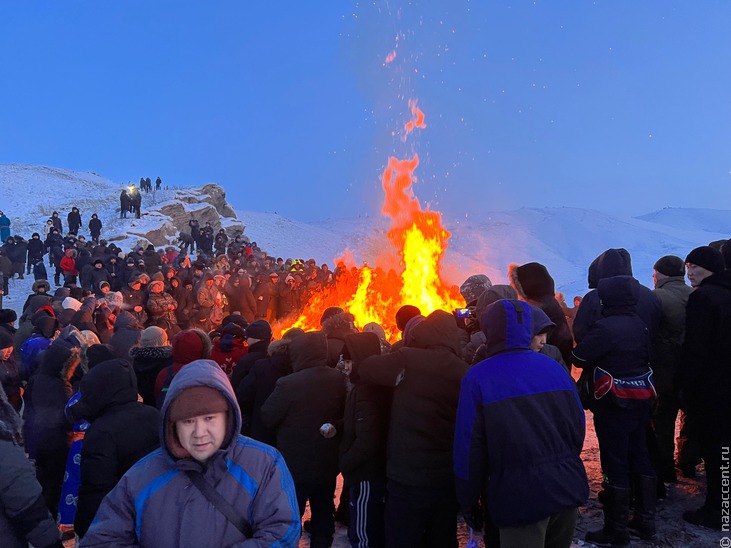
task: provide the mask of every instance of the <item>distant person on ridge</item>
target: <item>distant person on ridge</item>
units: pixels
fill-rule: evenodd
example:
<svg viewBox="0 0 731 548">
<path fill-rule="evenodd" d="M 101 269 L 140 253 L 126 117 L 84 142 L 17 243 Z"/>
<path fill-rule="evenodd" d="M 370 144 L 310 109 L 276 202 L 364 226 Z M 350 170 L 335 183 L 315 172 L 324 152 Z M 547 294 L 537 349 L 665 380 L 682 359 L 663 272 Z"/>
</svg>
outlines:
<svg viewBox="0 0 731 548">
<path fill-rule="evenodd" d="M 11 222 L 9 218 L 3 213 L 5 212 L 0 211 L 0 241 L 5 242 L 10 236 L 10 228 Z"/>
</svg>

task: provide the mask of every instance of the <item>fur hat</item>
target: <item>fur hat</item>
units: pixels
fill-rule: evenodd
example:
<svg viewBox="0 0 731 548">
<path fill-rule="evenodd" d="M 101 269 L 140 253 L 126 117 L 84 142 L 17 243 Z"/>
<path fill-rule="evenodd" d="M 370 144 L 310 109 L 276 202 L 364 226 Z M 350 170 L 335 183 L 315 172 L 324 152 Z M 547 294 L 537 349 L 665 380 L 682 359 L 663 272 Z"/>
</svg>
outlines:
<svg viewBox="0 0 731 548">
<path fill-rule="evenodd" d="M 548 296 L 553 297 L 555 292 L 555 284 L 546 267 L 540 263 L 534 262 L 518 265 L 514 263 L 509 265 L 509 278 L 511 284 L 522 298 L 534 300 L 539 300 L 544 297 Z"/>
<path fill-rule="evenodd" d="M 17 314 L 15 310 L 11 309 L 0 309 L 0 323 L 11 324 L 17 321 Z"/>
<path fill-rule="evenodd" d="M 476 274 L 467 278 L 460 287 L 459 290 L 465 301 L 468 306 L 474 305 L 481 294 L 492 286 L 491 280 L 485 274 Z"/>
<path fill-rule="evenodd" d="M 725 264 L 721 252 L 709 246 L 702 246 L 696 248 L 689 253 L 685 260 L 685 264 L 693 264 L 701 267 L 713 273 L 722 272 L 725 268 Z"/>
<path fill-rule="evenodd" d="M 683 261 L 680 257 L 672 255 L 667 255 L 660 258 L 653 266 L 654 270 L 664 275 L 674 277 L 678 276 L 683 277 L 685 274 L 685 265 Z"/>
<path fill-rule="evenodd" d="M 159 347 L 168 345 L 168 340 L 167 333 L 159 327 L 151 326 L 143 330 L 140 339 L 140 345 L 143 347 Z"/>
<path fill-rule="evenodd" d="M 32 285 L 32 291 L 35 293 L 39 293 L 42 288 L 45 293 L 50 292 L 50 283 L 46 280 L 40 279 L 35 281 Z"/>
<path fill-rule="evenodd" d="M 246 327 L 245 332 L 247 339 L 268 340 L 272 338 L 272 330 L 270 324 L 264 320 L 257 320 Z"/>
</svg>

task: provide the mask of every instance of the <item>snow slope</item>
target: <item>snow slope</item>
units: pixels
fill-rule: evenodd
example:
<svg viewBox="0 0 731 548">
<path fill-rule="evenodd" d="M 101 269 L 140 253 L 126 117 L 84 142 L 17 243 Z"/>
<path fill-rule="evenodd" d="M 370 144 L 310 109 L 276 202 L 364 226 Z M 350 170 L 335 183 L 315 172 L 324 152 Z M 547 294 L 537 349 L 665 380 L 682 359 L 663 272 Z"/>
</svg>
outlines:
<svg viewBox="0 0 731 548">
<path fill-rule="evenodd" d="M 722 210 L 679 208 L 665 209 L 635 218 L 613 216 L 590 209 L 564 208 L 525 208 L 509 211 L 486 212 L 479 218 L 444 218 L 443 222 L 452 235 L 443 262 L 443 275 L 448 282 L 459 284 L 469 275 L 479 272 L 487 274 L 494 283 L 507 283 L 507 267 L 512 261 L 521 264 L 534 261 L 544 264 L 555 279 L 557 290 L 565 292 L 567 299 L 587 292 L 587 268 L 593 259 L 608 247 L 624 247 L 631 253 L 635 276 L 646 285 L 651 285 L 652 264 L 662 255 L 675 254 L 684 257 L 694 247 L 731 236 L 731 210 Z M 52 211 L 57 210 L 65 223 L 65 217 L 73 204 L 80 208 L 85 227 L 93 211 L 99 215 L 104 225 L 102 237 L 113 240 L 124 249 L 133 245 L 136 239 L 128 236 L 127 231 L 145 232 L 161 221 L 154 214 L 138 219 L 118 219 L 119 192 L 127 183 L 116 183 L 93 172 L 77 172 L 59 168 L 0 163 L 0 207 L 12 221 L 12 231 L 28 237 L 34 231 L 39 231 Z M 389 220 L 378 214 L 353 218 L 332 218 L 312 223 L 299 222 L 274 213 L 254 211 L 236 211 L 246 227 L 245 234 L 273 256 L 314 259 L 331 264 L 348 252 L 358 265 L 364 261 L 374 265 L 376 257 L 390 256 L 390 265 L 398 263 L 398 256 L 387 240 Z M 159 205 L 175 197 L 175 190 L 143 194 L 143 213 L 153 201 Z"/>
</svg>

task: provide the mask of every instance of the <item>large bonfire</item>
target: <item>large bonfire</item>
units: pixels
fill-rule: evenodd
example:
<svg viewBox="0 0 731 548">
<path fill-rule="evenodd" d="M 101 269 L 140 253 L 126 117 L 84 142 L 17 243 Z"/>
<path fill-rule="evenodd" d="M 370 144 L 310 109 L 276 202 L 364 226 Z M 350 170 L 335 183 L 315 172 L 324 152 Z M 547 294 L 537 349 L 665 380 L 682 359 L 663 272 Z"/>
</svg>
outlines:
<svg viewBox="0 0 731 548">
<path fill-rule="evenodd" d="M 383 214 L 391 219 L 388 235 L 389 242 L 399 256 L 399 270 L 387 270 L 377 265 L 392 263 L 385 257 L 375 259 L 376 266 L 353 266 L 338 278 L 334 285 L 312 296 L 298 319 L 290 325 L 278 325 L 280 333 L 293 326 L 308 330 L 319 330 L 321 316 L 328 307 L 338 306 L 354 315 L 356 327 L 361 328 L 368 323 L 375 322 L 382 326 L 390 340 L 398 339 L 398 330 L 395 325 L 395 314 L 401 306 L 408 304 L 417 306 L 424 315 L 438 309 L 450 311 L 464 305 L 457 288 L 446 283 L 441 276 L 441 263 L 451 235 L 442 224 L 441 213 L 423 209 L 412 189 L 416 179 L 414 172 L 419 164 L 418 153 L 411 158 L 401 160 L 391 156 L 382 176 L 382 185 L 384 192 Z M 417 128 L 425 128 L 425 116 L 414 99 L 409 104 L 412 117 L 404 126 L 403 140 Z"/>
</svg>

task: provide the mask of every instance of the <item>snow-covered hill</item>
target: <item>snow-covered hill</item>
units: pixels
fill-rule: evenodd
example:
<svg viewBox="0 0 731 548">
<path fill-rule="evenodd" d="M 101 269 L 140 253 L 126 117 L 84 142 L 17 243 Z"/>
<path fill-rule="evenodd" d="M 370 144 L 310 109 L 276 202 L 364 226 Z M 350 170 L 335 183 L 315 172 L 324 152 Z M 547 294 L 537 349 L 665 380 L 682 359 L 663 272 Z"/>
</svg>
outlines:
<svg viewBox="0 0 731 548">
<path fill-rule="evenodd" d="M 536 261 L 546 265 L 556 281 L 557 290 L 564 292 L 568 298 L 586 293 L 587 266 L 599 254 L 609 247 L 624 247 L 632 254 L 635 276 L 646 285 L 651 285 L 652 264 L 662 255 L 675 254 L 684 257 L 694 247 L 731 236 L 731 210 L 671 208 L 649 213 L 637 218 L 616 217 L 590 209 L 568 208 L 521 209 L 511 211 L 486 212 L 479 218 L 443 218 L 445 226 L 452 234 L 444 260 L 444 278 L 457 285 L 469 275 L 479 272 L 485 273 L 496 283 L 505 283 L 508 264 Z M 161 223 L 160 218 L 152 214 L 141 219 L 119 219 L 119 193 L 126 183 L 116 183 L 93 172 L 77 172 L 58 168 L 0 163 L 0 207 L 11 219 L 13 232 L 28 237 L 34 231 L 39 231 L 52 211 L 58 210 L 63 220 L 73 204 L 79 207 L 86 224 L 93 212 L 97 212 L 105 226 L 103 237 L 131 247 L 138 238 L 129 233 L 140 234 L 151 230 Z M 238 218 L 246 226 L 245 234 L 274 256 L 312 258 L 332 265 L 334 260 L 349 253 L 358 265 L 364 261 L 374 265 L 375 258 L 390 254 L 397 261 L 396 251 L 391 248 L 386 236 L 390 221 L 377 213 L 372 216 L 328 219 L 312 223 L 299 222 L 274 213 L 251 211 L 236 211 Z M 174 189 L 143 196 L 143 212 L 150 208 L 158 208 L 183 196 Z M 194 213 L 199 204 L 188 205 L 186 211 Z"/>
</svg>

